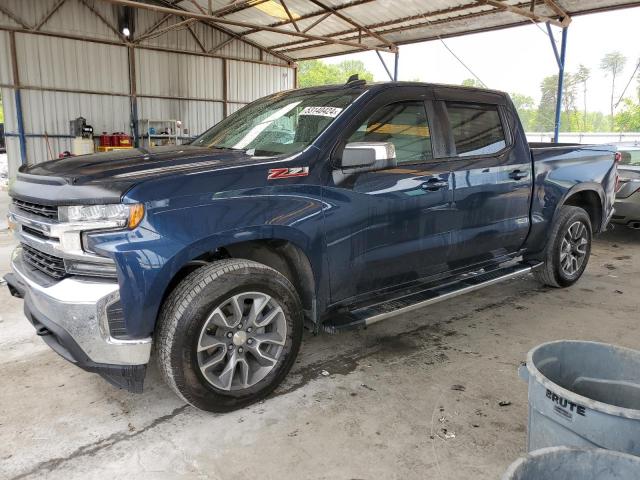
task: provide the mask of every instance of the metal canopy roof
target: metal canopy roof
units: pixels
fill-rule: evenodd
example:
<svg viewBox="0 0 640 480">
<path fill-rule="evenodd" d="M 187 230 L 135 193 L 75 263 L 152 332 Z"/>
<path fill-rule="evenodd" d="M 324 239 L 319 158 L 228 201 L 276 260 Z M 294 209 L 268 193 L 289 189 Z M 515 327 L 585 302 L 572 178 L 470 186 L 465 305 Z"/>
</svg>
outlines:
<svg viewBox="0 0 640 480">
<path fill-rule="evenodd" d="M 181 21 L 164 29 L 187 28 L 194 22 L 203 22 L 261 47 L 278 57 L 292 61 L 338 55 L 366 50 L 396 52 L 398 45 L 511 27 L 532 22 L 544 22 L 563 27 L 568 26 L 573 15 L 630 7 L 640 5 L 640 1 L 620 0 L 426 0 L 244 0 L 226 1 L 221 4 L 220 0 L 103 0 L 119 5 L 159 11 L 167 16 L 175 15 Z"/>
</svg>

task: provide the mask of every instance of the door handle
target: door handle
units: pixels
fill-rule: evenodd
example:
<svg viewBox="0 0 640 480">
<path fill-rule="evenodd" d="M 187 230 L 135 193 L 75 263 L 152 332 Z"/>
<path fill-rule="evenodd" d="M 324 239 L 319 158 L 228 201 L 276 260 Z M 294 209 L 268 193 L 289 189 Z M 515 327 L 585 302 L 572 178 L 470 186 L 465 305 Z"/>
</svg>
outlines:
<svg viewBox="0 0 640 480">
<path fill-rule="evenodd" d="M 434 177 L 421 184 L 421 189 L 429 191 L 436 191 L 442 189 L 447 188 L 449 184 L 448 181 L 442 180 L 436 177 Z"/>
<path fill-rule="evenodd" d="M 508 174 L 511 179 L 518 180 L 528 177 L 529 173 L 529 172 L 517 169 L 513 171 Z"/>
</svg>

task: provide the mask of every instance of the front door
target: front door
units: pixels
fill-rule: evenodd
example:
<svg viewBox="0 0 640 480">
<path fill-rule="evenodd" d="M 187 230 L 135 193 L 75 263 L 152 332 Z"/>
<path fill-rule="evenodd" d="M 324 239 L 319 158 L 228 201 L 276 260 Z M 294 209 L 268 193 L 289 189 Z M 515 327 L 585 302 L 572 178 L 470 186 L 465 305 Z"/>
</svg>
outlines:
<svg viewBox="0 0 640 480">
<path fill-rule="evenodd" d="M 450 243 L 450 220 L 449 213 L 453 192 L 453 181 L 449 164 L 434 159 L 434 149 L 427 112 L 430 108 L 426 92 L 417 88 L 404 88 L 404 94 L 392 101 L 375 104 L 364 112 L 345 134 L 342 145 L 351 142 L 389 142 L 395 145 L 397 166 L 382 170 L 355 174 L 344 178 L 334 175 L 334 184 L 326 189 L 325 199 L 331 206 L 325 212 L 329 266 L 331 271 L 332 301 L 337 301 L 406 283 L 447 269 L 447 250 Z"/>
</svg>

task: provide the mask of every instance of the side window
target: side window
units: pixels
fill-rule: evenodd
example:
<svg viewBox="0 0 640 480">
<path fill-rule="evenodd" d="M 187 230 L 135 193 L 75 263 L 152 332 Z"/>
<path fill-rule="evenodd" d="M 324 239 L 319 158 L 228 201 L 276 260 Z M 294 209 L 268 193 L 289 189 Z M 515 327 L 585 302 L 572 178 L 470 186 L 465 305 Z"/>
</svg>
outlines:
<svg viewBox="0 0 640 480">
<path fill-rule="evenodd" d="M 450 125 L 458 156 L 467 156 L 493 154 L 505 148 L 506 144 L 506 139 L 502 123 L 497 106 L 493 105 L 466 104 L 446 102 Z"/>
<path fill-rule="evenodd" d="M 397 163 L 417 162 L 433 158 L 431 140 L 424 103 L 417 101 L 408 101 L 387 105 L 381 108 L 368 118 L 348 140 L 348 142 L 389 142 L 395 145 Z"/>
</svg>

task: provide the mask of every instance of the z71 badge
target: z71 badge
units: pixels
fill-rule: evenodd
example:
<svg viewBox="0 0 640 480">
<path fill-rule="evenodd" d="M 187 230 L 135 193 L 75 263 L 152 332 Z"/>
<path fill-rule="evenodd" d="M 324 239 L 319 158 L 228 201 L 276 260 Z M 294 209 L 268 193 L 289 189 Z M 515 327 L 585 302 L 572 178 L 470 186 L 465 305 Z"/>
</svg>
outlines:
<svg viewBox="0 0 640 480">
<path fill-rule="evenodd" d="M 284 178 L 297 177 L 308 176 L 309 172 L 309 167 L 293 167 L 289 168 L 276 168 L 268 170 L 268 180 L 282 179 Z"/>
</svg>

